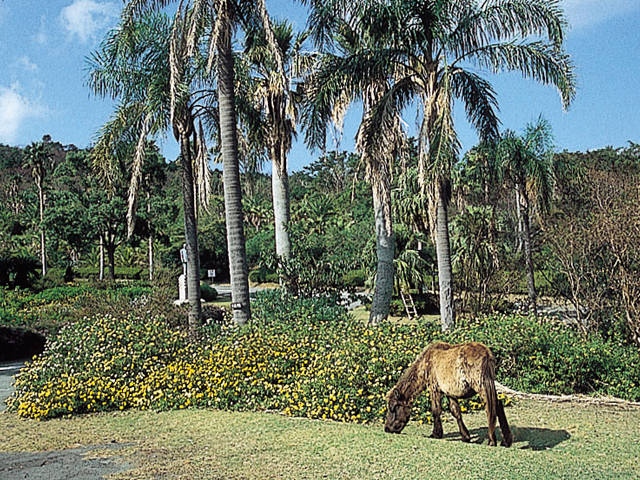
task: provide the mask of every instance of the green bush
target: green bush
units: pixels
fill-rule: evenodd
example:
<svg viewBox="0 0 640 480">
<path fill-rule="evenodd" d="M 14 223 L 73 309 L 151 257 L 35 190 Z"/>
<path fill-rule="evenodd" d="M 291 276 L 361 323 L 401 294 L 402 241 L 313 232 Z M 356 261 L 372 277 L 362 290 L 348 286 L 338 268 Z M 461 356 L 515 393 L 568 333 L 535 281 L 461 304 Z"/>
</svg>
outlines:
<svg viewBox="0 0 640 480">
<path fill-rule="evenodd" d="M 380 419 L 385 409 L 384 396 L 406 366 L 422 347 L 415 344 L 416 327 L 422 339 L 430 337 L 435 328 L 386 325 L 380 328 L 370 328 L 354 320 L 330 299 L 296 299 L 278 292 L 264 292 L 255 302 L 253 323 L 245 328 L 237 328 L 229 324 L 204 328 L 202 342 L 198 345 L 187 342 L 183 328 L 173 329 L 163 317 L 147 317 L 131 314 L 118 317 L 102 314 L 65 326 L 54 341 L 49 342 L 44 354 L 28 365 L 17 378 L 15 395 L 9 402 L 9 407 L 24 417 L 45 418 L 75 413 L 131 408 L 167 409 L 194 406 L 241 410 L 277 410 L 289 415 L 362 422 Z M 423 398 L 421 411 L 417 418 L 422 421 L 428 419 Z"/>
<path fill-rule="evenodd" d="M 36 282 L 39 276 L 38 272 L 41 265 L 37 258 L 27 255 L 18 255 L 14 256 L 0 256 L 0 286 L 4 286 L 22 288 L 31 288 Z"/>
<path fill-rule="evenodd" d="M 631 400 L 640 400 L 640 356 L 635 346 L 613 339 L 605 339 L 596 332 L 586 337 L 573 329 L 559 322 L 539 322 L 532 318 L 520 316 L 495 315 L 462 321 L 448 337 L 454 341 L 480 341 L 490 345 L 498 361 L 498 372 L 503 382 L 512 388 L 534 393 L 567 394 L 577 393 L 611 395 Z"/>
<path fill-rule="evenodd" d="M 253 321 L 242 329 L 220 315 L 203 327 L 200 342 L 188 342 L 184 326 L 158 314 L 147 314 L 147 304 L 140 300 L 132 301 L 133 308 L 117 315 L 102 313 L 66 325 L 38 358 L 28 365 L 16 379 L 16 392 L 8 403 L 10 409 L 30 418 L 47 418 L 75 413 L 134 408 L 163 410 L 196 406 L 233 410 L 278 411 L 288 415 L 356 422 L 380 421 L 385 412 L 385 395 L 405 369 L 428 343 L 440 339 L 456 342 L 474 340 L 489 344 L 498 360 L 498 379 L 510 387 L 535 392 L 609 394 L 632 400 L 640 400 L 640 360 L 634 348 L 597 338 L 585 339 L 563 325 L 537 322 L 528 318 L 513 316 L 494 316 L 462 322 L 454 331 L 442 335 L 436 321 L 411 324 L 386 323 L 372 328 L 356 320 L 330 297 L 296 298 L 279 290 L 260 292 L 252 303 Z M 429 422 L 427 395 L 422 395 L 416 401 L 414 419 Z M 465 402 L 464 408 L 482 408 L 478 401 Z"/>
<path fill-rule="evenodd" d="M 278 284 L 279 280 L 278 272 L 274 272 L 264 266 L 260 266 L 249 273 L 249 281 L 255 284 L 274 283 Z"/>
<path fill-rule="evenodd" d="M 208 302 L 212 302 L 216 300 L 218 296 L 217 290 L 208 284 L 203 282 L 200 285 L 201 293 L 201 297 L 204 301 Z"/>
<path fill-rule="evenodd" d="M 349 289 L 353 289 L 358 288 L 364 286 L 367 280 L 367 273 L 362 269 L 346 272 L 343 276 L 343 281 L 345 288 Z"/>
<path fill-rule="evenodd" d="M 131 309 L 131 302 L 147 298 L 146 303 L 150 302 L 153 291 L 149 286 L 142 284 L 121 285 L 102 282 L 97 282 L 93 284 L 70 284 L 47 289 L 34 294 L 27 290 L 2 290 L 1 301 L 3 308 L 11 317 L 13 325 L 39 331 L 53 336 L 62 325 L 72 323 L 97 312 L 111 312 L 115 315 Z M 166 301 L 157 307 L 167 313 L 171 307 L 165 306 Z"/>
<path fill-rule="evenodd" d="M 116 279 L 129 280 L 140 280 L 144 278 L 148 278 L 148 272 L 146 269 L 139 267 L 124 267 L 116 266 L 115 271 L 115 275 Z M 86 279 L 94 280 L 98 278 L 99 274 L 99 270 L 95 267 L 79 267 L 74 269 L 74 273 L 76 277 Z M 107 275 L 106 270 L 104 275 Z"/>
</svg>

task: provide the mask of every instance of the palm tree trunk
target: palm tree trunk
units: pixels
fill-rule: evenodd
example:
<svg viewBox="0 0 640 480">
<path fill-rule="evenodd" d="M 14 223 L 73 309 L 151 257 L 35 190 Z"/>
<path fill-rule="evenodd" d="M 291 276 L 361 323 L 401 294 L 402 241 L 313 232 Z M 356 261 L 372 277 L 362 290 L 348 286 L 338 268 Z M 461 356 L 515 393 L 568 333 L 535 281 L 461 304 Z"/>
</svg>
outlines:
<svg viewBox="0 0 640 480">
<path fill-rule="evenodd" d="M 532 255 L 532 244 L 530 228 L 529 207 L 529 202 L 527 194 L 524 190 L 524 185 L 518 183 L 517 187 L 521 204 L 519 210 L 522 216 L 521 220 L 522 228 L 522 236 L 521 236 L 525 259 L 525 264 L 527 276 L 528 298 L 528 305 L 531 312 L 537 317 L 537 293 L 535 285 L 534 267 Z"/>
<path fill-rule="evenodd" d="M 291 245 L 288 230 L 290 218 L 289 182 L 286 164 L 286 158 L 281 155 L 278 161 L 273 161 L 272 176 L 272 188 L 274 215 L 275 237 L 276 255 L 280 261 L 285 261 L 289 259 L 291 255 Z M 275 155 L 271 157 L 275 160 Z"/>
<path fill-rule="evenodd" d="M 391 191 L 388 176 L 380 176 L 372 180 L 373 201 L 375 220 L 377 262 L 375 287 L 369 320 L 369 324 L 378 324 L 386 320 L 389 316 L 390 306 L 393 291 L 394 273 L 393 265 L 395 242 L 391 215 L 387 211 L 391 205 Z"/>
<path fill-rule="evenodd" d="M 185 238 L 187 257 L 187 276 L 186 280 L 187 290 L 187 298 L 189 302 L 188 327 L 190 337 L 194 340 L 197 336 L 201 315 L 201 300 L 199 277 L 199 251 L 197 235 L 197 221 L 195 203 L 194 180 L 190 140 L 184 133 L 180 135 L 180 145 L 182 161 L 182 190 L 184 214 Z"/>
<path fill-rule="evenodd" d="M 438 185 L 438 192 L 436 218 L 436 252 L 438 268 L 439 291 L 440 305 L 441 325 L 442 331 L 446 331 L 450 329 L 454 326 L 455 320 L 453 286 L 453 282 L 448 225 L 448 215 L 444 189 L 442 185 Z"/>
<path fill-rule="evenodd" d="M 104 235 L 102 234 L 100 235 L 99 252 L 99 280 L 102 281 L 105 279 L 105 271 L 104 273 L 105 260 Z"/>
<path fill-rule="evenodd" d="M 116 246 L 112 238 L 111 239 L 111 234 L 108 233 L 109 237 L 107 241 L 106 248 L 107 259 L 108 265 L 108 276 L 109 280 L 114 281 L 116 277 L 115 274 L 115 252 Z"/>
<path fill-rule="evenodd" d="M 149 277 L 149 281 L 153 281 L 154 277 L 154 254 L 153 239 L 153 235 L 149 235 L 148 240 L 148 261 Z"/>
<path fill-rule="evenodd" d="M 45 229 L 44 224 L 44 220 L 45 198 L 41 179 L 37 179 L 36 182 L 38 191 L 39 205 L 40 233 L 40 251 L 41 269 L 42 277 L 45 277 L 47 272 L 46 252 Z"/>
<path fill-rule="evenodd" d="M 233 317 L 235 323 L 241 325 L 245 324 L 249 321 L 251 316 L 245 241 L 243 225 L 242 197 L 239 171 L 238 144 L 236 125 L 233 60 L 231 46 L 231 27 L 229 19 L 223 19 L 218 46 L 218 87 L 220 119 L 221 147 L 223 162 L 223 178 L 228 251 L 229 258 Z"/>
<path fill-rule="evenodd" d="M 154 274 L 154 260 L 153 237 L 153 233 L 151 233 L 151 228 L 149 228 L 149 234 L 147 242 L 148 244 L 148 258 L 149 280 L 153 282 Z M 147 192 L 147 216 L 149 223 L 151 218 L 151 205 L 150 194 L 151 193 Z"/>
</svg>

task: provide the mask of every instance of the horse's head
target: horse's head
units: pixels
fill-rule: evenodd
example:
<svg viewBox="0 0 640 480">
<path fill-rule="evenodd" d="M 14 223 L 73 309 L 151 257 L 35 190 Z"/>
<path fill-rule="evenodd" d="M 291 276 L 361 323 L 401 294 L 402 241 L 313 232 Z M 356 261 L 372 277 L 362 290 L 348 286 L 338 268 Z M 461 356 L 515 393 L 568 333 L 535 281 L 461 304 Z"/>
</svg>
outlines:
<svg viewBox="0 0 640 480">
<path fill-rule="evenodd" d="M 412 406 L 410 400 L 404 395 L 395 388 L 390 391 L 387 397 L 388 405 L 387 414 L 385 424 L 385 432 L 390 433 L 400 433 L 409 421 Z"/>
</svg>

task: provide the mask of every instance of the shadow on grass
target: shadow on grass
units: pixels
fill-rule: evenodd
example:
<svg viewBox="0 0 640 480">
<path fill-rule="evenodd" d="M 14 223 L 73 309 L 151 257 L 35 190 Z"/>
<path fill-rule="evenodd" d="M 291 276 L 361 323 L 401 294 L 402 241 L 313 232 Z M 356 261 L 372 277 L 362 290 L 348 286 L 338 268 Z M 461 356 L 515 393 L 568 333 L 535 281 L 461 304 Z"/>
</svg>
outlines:
<svg viewBox="0 0 640 480">
<path fill-rule="evenodd" d="M 572 436 L 565 430 L 556 430 L 541 428 L 515 428 L 514 430 L 515 440 L 514 445 L 522 449 L 527 449 L 536 451 L 540 451 L 550 449 L 569 439 Z M 518 444 L 527 443 L 524 445 L 518 445 Z"/>
<path fill-rule="evenodd" d="M 512 427 L 512 432 L 514 436 L 514 442 L 512 447 L 522 449 L 537 451 L 542 451 L 550 449 L 569 439 L 572 436 L 565 430 L 555 430 L 542 428 Z M 470 430 L 472 443 L 481 444 L 487 444 L 487 427 Z M 453 441 L 461 439 L 459 432 L 452 432 L 444 435 L 445 439 Z M 499 444 L 502 439 L 500 428 L 496 428 L 496 437 Z"/>
</svg>

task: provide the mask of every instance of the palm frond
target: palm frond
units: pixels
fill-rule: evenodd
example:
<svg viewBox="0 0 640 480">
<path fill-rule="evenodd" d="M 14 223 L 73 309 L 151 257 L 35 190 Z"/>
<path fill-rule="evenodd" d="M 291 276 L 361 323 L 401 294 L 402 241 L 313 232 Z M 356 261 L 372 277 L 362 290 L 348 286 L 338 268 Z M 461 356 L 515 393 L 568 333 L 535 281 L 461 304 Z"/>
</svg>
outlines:
<svg viewBox="0 0 640 480">
<path fill-rule="evenodd" d="M 525 78 L 530 78 L 547 85 L 551 84 L 557 88 L 564 108 L 567 108 L 575 96 L 576 90 L 576 80 L 572 61 L 569 55 L 560 51 L 555 47 L 541 41 L 536 41 L 525 43 L 505 43 L 488 45 L 477 52 L 473 59 L 481 66 L 487 68 L 496 73 L 504 71 L 517 71 L 522 73 Z"/>
<path fill-rule="evenodd" d="M 497 113 L 499 109 L 496 93 L 490 83 L 476 74 L 463 69 L 456 69 L 452 72 L 451 80 L 454 97 L 462 99 L 468 119 L 479 133 L 481 139 L 488 140 L 497 138 L 499 134 L 499 126 L 500 122 Z"/>
</svg>

